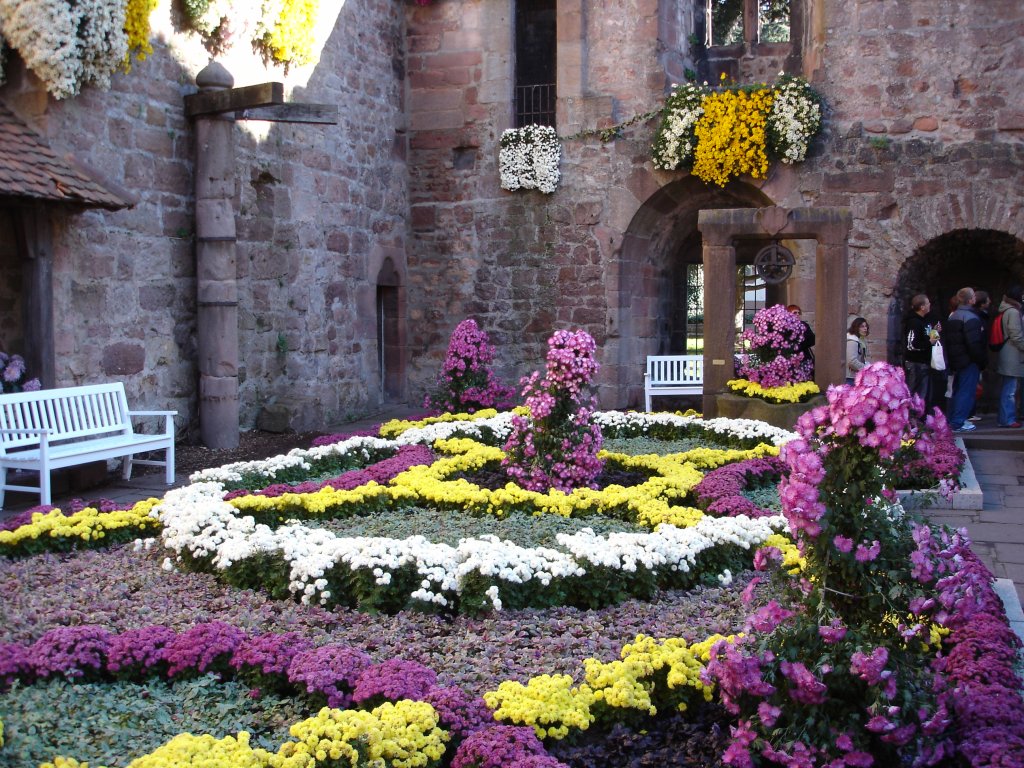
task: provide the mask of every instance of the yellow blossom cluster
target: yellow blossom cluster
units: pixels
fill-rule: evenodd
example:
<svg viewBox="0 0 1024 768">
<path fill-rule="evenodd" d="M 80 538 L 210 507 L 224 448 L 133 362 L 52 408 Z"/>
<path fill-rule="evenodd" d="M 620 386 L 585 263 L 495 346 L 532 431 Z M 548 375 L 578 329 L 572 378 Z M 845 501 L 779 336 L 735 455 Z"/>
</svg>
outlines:
<svg viewBox="0 0 1024 768">
<path fill-rule="evenodd" d="M 802 557 L 794 541 L 785 535 L 776 533 L 767 537 L 760 548 L 773 547 L 779 549 L 782 554 L 782 567 L 788 571 L 791 575 L 795 575 L 806 569 L 806 559 Z"/>
<path fill-rule="evenodd" d="M 525 686 L 516 681 L 507 681 L 500 684 L 497 690 L 483 694 L 485 703 L 492 709 L 496 720 L 531 726 L 540 739 L 549 738 L 559 740 L 566 737 L 572 728 L 586 730 L 595 719 L 590 709 L 596 700 L 593 692 L 588 685 L 574 686 L 571 676 L 544 674 L 530 679 Z"/>
<path fill-rule="evenodd" d="M 128 49 L 123 66 L 124 71 L 128 72 L 131 68 L 131 59 L 133 52 L 138 60 L 145 60 L 147 56 L 153 53 L 153 48 L 149 40 L 150 34 L 150 24 L 149 19 L 151 14 L 158 4 L 158 0 L 127 0 L 124 27 L 128 40 Z"/>
<path fill-rule="evenodd" d="M 532 678 L 524 685 L 516 681 L 505 681 L 496 690 L 484 694 L 484 700 L 494 711 L 495 720 L 531 726 L 539 738 L 561 739 L 567 737 L 571 728 L 586 729 L 597 719 L 594 710 L 602 705 L 615 709 L 630 709 L 657 715 L 656 698 L 668 701 L 681 711 L 686 710 L 688 698 L 697 695 L 710 702 L 714 689 L 701 681 L 701 675 L 710 658 L 711 648 L 720 641 L 734 642 L 739 636 L 714 634 L 700 642 L 690 645 L 682 638 L 660 640 L 644 635 L 637 635 L 633 643 L 625 644 L 620 653 L 621 660 L 606 663 L 592 658 L 584 659 L 585 683 L 575 687 L 570 675 L 542 675 Z"/>
<path fill-rule="evenodd" d="M 187 733 L 180 734 L 148 755 L 138 758 L 127 764 L 129 768 L 265 768 L 271 755 L 265 749 L 249 747 L 249 733 L 242 731 L 235 737 L 227 736 L 219 740 L 208 734 L 197 736 Z M 54 768 L 61 768 L 59 764 Z"/>
<path fill-rule="evenodd" d="M 802 382 L 779 387 L 763 387 L 758 383 L 744 379 L 734 379 L 727 382 L 727 387 L 736 393 L 749 397 L 762 399 L 774 403 L 795 403 L 804 402 L 812 396 L 820 393 L 820 388 L 813 382 Z"/>
<path fill-rule="evenodd" d="M 438 727 L 439 716 L 430 703 L 405 700 L 394 703 L 386 703 L 370 711 L 322 708 L 316 716 L 291 726 L 290 733 L 295 740 L 287 742 L 268 761 L 269 768 L 311 768 L 324 763 L 341 766 L 386 765 L 396 768 L 419 768 L 436 763 L 444 753 L 449 734 Z"/>
<path fill-rule="evenodd" d="M 236 497 L 228 502 L 242 513 L 256 515 L 277 511 L 283 520 L 297 512 L 304 516 L 322 516 L 342 508 L 360 509 L 365 506 L 374 505 L 389 498 L 388 488 L 372 481 L 351 490 L 336 490 L 328 486 L 311 493 L 286 493 L 276 497 L 257 495 L 251 495 Z"/>
<path fill-rule="evenodd" d="M 105 538 L 109 533 L 129 529 L 141 533 L 159 530 L 161 523 L 150 513 L 160 500 L 151 498 L 135 504 L 131 509 L 108 512 L 102 512 L 90 506 L 70 515 L 65 515 L 59 508 L 43 513 L 34 513 L 30 523 L 9 531 L 0 531 L 0 553 L 9 553 L 31 548 L 32 543 L 40 539 L 59 540 L 62 544 L 77 543 L 93 543 Z"/>
<path fill-rule="evenodd" d="M 256 42 L 273 60 L 290 66 L 307 64 L 314 60 L 314 32 L 319 11 L 319 0 L 283 0 L 280 5 L 280 13 Z"/>
<path fill-rule="evenodd" d="M 462 421 L 469 421 L 492 418 L 498 414 L 497 409 L 481 409 L 473 414 L 463 413 L 443 413 L 436 416 L 415 420 L 407 420 L 393 419 L 380 425 L 378 432 L 382 438 L 392 439 L 411 429 L 424 427 L 431 424 Z"/>
<path fill-rule="evenodd" d="M 710 94 L 702 100 L 703 114 L 696 123 L 695 134 L 697 141 L 694 153 L 693 174 L 705 181 L 723 186 L 733 177 L 748 174 L 753 178 L 765 178 L 767 171 L 766 133 L 767 119 L 774 96 L 772 89 L 762 88 L 753 91 L 729 90 Z"/>
<path fill-rule="evenodd" d="M 610 706 L 647 709 L 651 715 L 657 714 L 657 709 L 650 697 L 658 685 L 659 673 L 664 672 L 664 683 L 668 690 L 660 692 L 663 698 L 669 699 L 680 712 L 687 708 L 689 695 L 696 692 L 706 701 L 711 701 L 713 688 L 702 681 L 701 676 L 710 655 L 710 648 L 721 640 L 734 641 L 734 636 L 727 637 L 715 634 L 689 647 L 683 638 L 671 638 L 660 641 L 647 635 L 638 635 L 633 643 L 625 645 L 621 652 L 621 661 L 603 663 L 594 659 L 585 659 L 586 681 L 595 691 L 595 695 Z M 646 694 L 646 698 L 635 695 L 640 689 Z"/>
</svg>

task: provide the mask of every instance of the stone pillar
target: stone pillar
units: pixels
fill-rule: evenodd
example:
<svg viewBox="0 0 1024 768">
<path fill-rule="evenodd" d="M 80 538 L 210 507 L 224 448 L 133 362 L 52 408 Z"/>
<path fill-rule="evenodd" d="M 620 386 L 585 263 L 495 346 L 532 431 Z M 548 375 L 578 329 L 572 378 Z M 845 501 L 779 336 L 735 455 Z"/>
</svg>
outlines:
<svg viewBox="0 0 1024 768">
<path fill-rule="evenodd" d="M 196 155 L 195 173 L 197 264 L 197 303 L 200 437 L 204 446 L 220 449 L 237 447 L 239 440 L 238 354 L 238 303 L 236 277 L 236 234 L 233 205 L 235 172 L 234 163 L 233 118 L 222 115 L 199 115 L 195 121 Z M 218 62 L 212 62 L 195 77 L 201 92 L 231 89 L 234 77 Z"/>
<path fill-rule="evenodd" d="M 847 271 L 847 245 L 844 231 L 841 242 L 819 239 L 816 248 L 816 279 L 818 283 L 816 296 L 815 315 L 816 332 L 815 337 L 815 382 L 823 393 L 830 384 L 843 384 L 845 379 L 846 332 L 848 284 Z M 830 235 L 831 231 L 819 234 L 819 238 Z"/>
<path fill-rule="evenodd" d="M 702 250 L 704 273 L 704 379 L 703 414 L 707 419 L 717 416 L 717 394 L 725 391 L 727 381 L 733 377 L 733 354 L 735 342 L 736 280 L 736 256 L 729 232 L 718 228 L 701 229 L 703 243 Z"/>
</svg>

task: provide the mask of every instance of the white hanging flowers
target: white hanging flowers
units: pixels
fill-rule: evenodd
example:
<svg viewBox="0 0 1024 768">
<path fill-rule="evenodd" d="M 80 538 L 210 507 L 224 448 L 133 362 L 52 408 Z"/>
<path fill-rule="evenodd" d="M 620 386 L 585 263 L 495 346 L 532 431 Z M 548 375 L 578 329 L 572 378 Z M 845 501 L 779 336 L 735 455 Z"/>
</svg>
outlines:
<svg viewBox="0 0 1024 768">
<path fill-rule="evenodd" d="M 58 99 L 77 95 L 84 84 L 94 84 L 101 88 L 109 88 L 111 74 L 124 62 L 128 52 L 128 37 L 125 31 L 126 3 L 122 0 L 81 0 L 73 4 L 62 0 L 0 0 L 0 27 L 8 44 L 20 54 L 28 66 L 45 84 L 49 92 Z"/>
<path fill-rule="evenodd" d="M 505 130 L 500 141 L 499 163 L 501 186 L 505 190 L 536 189 L 547 194 L 554 192 L 560 179 L 559 165 L 561 149 L 559 138 L 551 126 L 529 125 L 522 128 Z"/>
<path fill-rule="evenodd" d="M 774 88 L 775 95 L 767 121 L 766 131 L 769 148 L 785 165 L 805 160 L 808 145 L 821 127 L 821 107 L 820 98 L 803 79 L 789 76 L 781 76 Z"/>
</svg>

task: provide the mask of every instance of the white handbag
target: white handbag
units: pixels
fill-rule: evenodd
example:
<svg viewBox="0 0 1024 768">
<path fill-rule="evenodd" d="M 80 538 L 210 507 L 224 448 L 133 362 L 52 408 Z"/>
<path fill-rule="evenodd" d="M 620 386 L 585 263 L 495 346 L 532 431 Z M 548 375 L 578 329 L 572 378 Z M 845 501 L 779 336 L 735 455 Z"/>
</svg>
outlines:
<svg viewBox="0 0 1024 768">
<path fill-rule="evenodd" d="M 931 352 L 931 368 L 938 371 L 942 371 L 946 370 L 946 366 L 943 349 L 941 343 L 937 341 L 932 347 Z"/>
</svg>

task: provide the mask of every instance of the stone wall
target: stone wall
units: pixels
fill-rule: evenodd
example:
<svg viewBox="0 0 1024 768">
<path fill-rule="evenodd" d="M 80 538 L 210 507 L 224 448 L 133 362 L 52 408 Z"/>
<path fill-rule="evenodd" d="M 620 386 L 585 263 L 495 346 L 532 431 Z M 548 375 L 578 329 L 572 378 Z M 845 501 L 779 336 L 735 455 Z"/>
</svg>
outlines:
<svg viewBox="0 0 1024 768">
<path fill-rule="evenodd" d="M 264 404 L 285 404 L 293 427 L 303 429 L 377 409 L 381 400 L 376 349 L 376 276 L 388 255 L 403 273 L 408 209 L 404 125 L 403 8 L 393 0 L 348 0 L 343 4 L 322 4 L 329 23 L 321 33 L 319 63 L 290 70 L 264 66 L 250 51 L 236 49 L 221 60 L 234 76 L 236 86 L 283 80 L 288 101 L 337 104 L 341 115 L 338 126 L 243 122 L 236 125 L 238 258 L 241 422 L 250 428 Z M 54 290 L 58 386 L 117 379 L 125 382 L 134 408 L 172 407 L 179 411 L 179 429 L 194 425 L 197 374 L 192 131 L 183 114 L 183 96 L 195 91 L 194 77 L 209 59 L 196 37 L 179 31 L 167 0 L 152 15 L 154 54 L 116 77 L 109 93 L 87 88 L 78 98 L 55 102 L 15 60 L 0 96 L 62 153 L 69 152 L 138 201 L 133 208 L 118 212 L 54 213 Z"/>
<path fill-rule="evenodd" d="M 555 328 L 583 327 L 596 337 L 602 357 L 601 394 L 605 406 L 637 404 L 644 355 L 657 352 L 668 281 L 681 252 L 692 246 L 698 208 L 771 205 L 848 207 L 853 213 L 848 308 L 872 322 L 872 358 L 884 360 L 899 329 L 896 301 L 916 278 L 901 267 L 953 231 L 1002 233 L 1009 244 L 998 258 L 995 282 L 1024 278 L 1021 256 L 1024 149 L 1019 94 L 1024 83 L 1021 36 L 1024 31 L 1024 7 L 1002 0 L 984 7 L 957 1 L 809 0 L 804 9 L 803 70 L 828 103 L 826 130 L 803 165 L 773 167 L 765 181 L 739 180 L 720 190 L 687 178 L 686 172 L 655 172 L 648 156 L 657 121 L 631 126 L 610 144 L 576 133 L 613 124 L 655 107 L 691 52 L 666 48 L 691 45 L 683 25 L 694 22 L 697 3 L 635 3 L 616 13 L 599 1 L 559 2 L 558 131 L 564 137 L 560 187 L 554 194 L 500 191 L 496 178 L 497 140 L 509 123 L 511 65 L 503 57 L 480 69 L 473 81 L 489 94 L 486 106 L 433 102 L 427 82 L 444 81 L 453 65 L 448 57 L 473 54 L 446 44 L 472 25 L 482 51 L 508 47 L 509 0 L 476 0 L 409 10 L 410 51 L 411 97 L 421 107 L 410 114 L 412 223 L 410 311 L 412 355 L 411 388 L 424 388 L 438 368 L 448 333 L 465 316 L 474 316 L 499 344 L 499 370 L 514 378 L 542 365 L 544 340 Z M 812 300 L 814 275 L 802 263 L 789 294 L 806 305 Z M 473 136 L 473 166 L 459 167 L 456 136 Z M 745 62 L 736 70 L 760 76 L 778 57 Z M 974 264 L 965 260 L 947 280 L 972 282 Z M 442 111 L 449 121 L 447 135 L 431 129 Z"/>
</svg>

